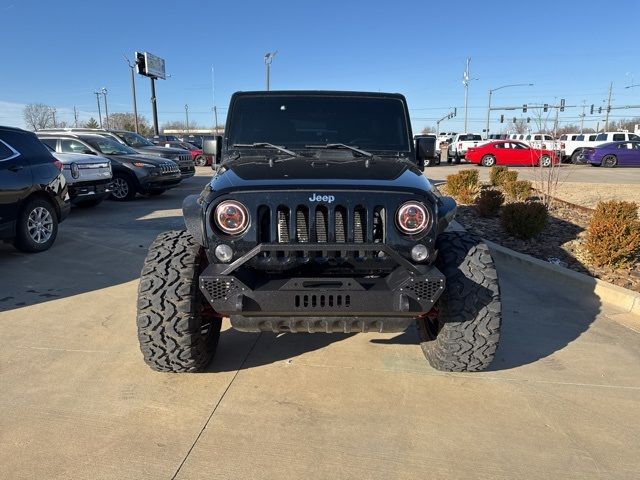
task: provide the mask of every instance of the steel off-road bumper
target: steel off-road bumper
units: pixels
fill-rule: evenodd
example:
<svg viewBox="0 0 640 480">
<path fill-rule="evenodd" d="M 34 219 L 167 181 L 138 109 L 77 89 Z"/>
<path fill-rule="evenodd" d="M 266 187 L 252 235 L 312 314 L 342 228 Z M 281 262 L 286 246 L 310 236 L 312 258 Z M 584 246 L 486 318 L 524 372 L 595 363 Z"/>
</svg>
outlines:
<svg viewBox="0 0 640 480">
<path fill-rule="evenodd" d="M 221 264 L 210 264 L 200 275 L 199 286 L 206 299 L 217 312 L 230 317 L 233 328 L 244 331 L 307 332 L 396 332 L 405 330 L 416 316 L 429 311 L 444 290 L 445 280 L 441 272 L 431 266 L 413 265 L 388 246 L 379 244 L 337 245 L 323 244 L 321 249 L 327 251 L 336 250 L 356 254 L 365 250 L 383 252 L 397 260 L 398 266 L 391 273 L 383 277 L 334 276 L 310 277 L 263 276 L 258 280 L 239 268 L 252 257 L 263 252 L 275 252 L 290 248 L 291 252 L 314 251 L 320 246 L 311 244 L 286 246 L 282 245 L 261 244 L 245 256 L 229 265 Z"/>
</svg>

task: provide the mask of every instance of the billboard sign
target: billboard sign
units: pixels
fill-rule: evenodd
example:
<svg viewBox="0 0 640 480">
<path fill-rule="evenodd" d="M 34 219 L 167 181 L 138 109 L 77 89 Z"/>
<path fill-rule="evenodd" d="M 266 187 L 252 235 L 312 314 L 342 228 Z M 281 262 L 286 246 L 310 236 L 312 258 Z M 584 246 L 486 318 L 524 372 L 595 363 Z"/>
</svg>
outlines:
<svg viewBox="0 0 640 480">
<path fill-rule="evenodd" d="M 150 77 L 164 79 L 166 78 L 165 67 L 165 60 L 148 52 L 140 53 L 136 52 L 135 56 L 139 74 Z"/>
</svg>

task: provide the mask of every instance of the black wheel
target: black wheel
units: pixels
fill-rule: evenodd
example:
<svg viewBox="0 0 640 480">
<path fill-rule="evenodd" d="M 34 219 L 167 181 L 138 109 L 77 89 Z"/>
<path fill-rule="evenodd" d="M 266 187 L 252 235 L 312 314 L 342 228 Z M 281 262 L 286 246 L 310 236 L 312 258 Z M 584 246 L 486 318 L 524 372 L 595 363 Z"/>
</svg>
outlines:
<svg viewBox="0 0 640 480">
<path fill-rule="evenodd" d="M 105 198 L 98 198 L 100 199 L 94 199 L 78 202 L 74 205 L 79 208 L 91 208 L 101 204 L 104 199 Z"/>
<path fill-rule="evenodd" d="M 459 164 L 461 163 L 461 158 L 457 151 L 454 156 L 454 163 Z"/>
<path fill-rule="evenodd" d="M 205 156 L 203 155 L 198 155 L 194 160 L 195 165 L 198 166 L 206 166 L 207 164 L 207 160 Z"/>
<path fill-rule="evenodd" d="M 132 200 L 135 196 L 136 192 L 134 183 L 129 176 L 121 173 L 117 173 L 113 175 L 112 183 L 112 187 L 111 198 L 117 201 L 128 201 Z"/>
<path fill-rule="evenodd" d="M 482 165 L 486 167 L 491 167 L 495 165 L 496 165 L 496 160 L 494 156 L 492 155 L 485 155 L 481 160 Z"/>
<path fill-rule="evenodd" d="M 202 370 L 209 364 L 215 353 L 219 338 L 221 326 L 221 319 L 206 301 L 198 287 L 198 277 L 207 264 L 203 247 L 197 244 L 191 235 L 185 231 L 169 231 L 159 235 L 151 245 L 142 270 L 138 291 L 137 314 L 137 325 L 140 347 L 145 361 L 153 370 L 165 372 L 194 372 Z"/>
<path fill-rule="evenodd" d="M 422 350 L 432 367 L 445 371 L 479 371 L 488 367 L 493 359 L 499 342 L 501 319 L 501 304 L 497 273 L 489 250 L 479 237 L 463 232 L 451 232 L 440 235 L 437 242 L 438 254 L 436 265 L 446 277 L 446 288 L 436 305 L 437 315 L 419 318 L 418 325 Z"/>
<path fill-rule="evenodd" d="M 579 162 L 579 160 L 578 160 L 581 153 L 581 151 L 579 150 L 575 150 L 572 154 L 571 156 L 571 160 L 570 160 L 572 164 L 578 164 Z"/>
<path fill-rule="evenodd" d="M 616 156 L 614 155 L 605 155 L 607 156 L 603 157 L 601 165 L 605 167 L 611 168 L 617 166 L 618 161 Z"/>
<path fill-rule="evenodd" d="M 145 192 L 145 193 L 150 196 L 158 196 L 162 194 L 167 190 L 165 189 L 154 189 L 150 190 Z"/>
<path fill-rule="evenodd" d="M 13 243 L 15 247 L 24 252 L 40 252 L 49 249 L 53 244 L 56 238 L 58 230 L 58 221 L 57 214 L 52 204 L 47 200 L 40 198 L 35 198 L 28 201 L 20 211 L 16 224 L 16 236 Z"/>
</svg>

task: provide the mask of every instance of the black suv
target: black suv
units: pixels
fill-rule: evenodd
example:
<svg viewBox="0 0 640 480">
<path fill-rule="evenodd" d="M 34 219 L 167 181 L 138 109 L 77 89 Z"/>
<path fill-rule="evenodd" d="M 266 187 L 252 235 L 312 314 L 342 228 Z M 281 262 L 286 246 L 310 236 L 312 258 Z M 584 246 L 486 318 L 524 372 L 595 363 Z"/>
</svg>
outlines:
<svg viewBox="0 0 640 480">
<path fill-rule="evenodd" d="M 111 197 L 116 200 L 123 201 L 132 200 L 137 193 L 151 195 L 159 195 L 169 189 L 178 185 L 181 180 L 180 170 L 175 162 L 154 156 L 139 154 L 134 150 L 106 136 L 94 134 L 52 133 L 43 131 L 37 133 L 39 139 L 57 152 L 66 153 L 81 153 L 105 156 L 110 159 L 113 173 Z"/>
<path fill-rule="evenodd" d="M 66 182 L 62 172 L 62 163 L 55 159 L 44 145 L 38 140 L 34 134 L 20 129 L 0 126 L 0 240 L 11 241 L 18 249 L 28 252 L 37 252 L 46 250 L 51 247 L 57 237 L 58 225 L 69 213 L 70 205 Z"/>
<path fill-rule="evenodd" d="M 232 327 L 240 331 L 299 332 L 399 332 L 416 323 L 422 349 L 433 368 L 449 371 L 472 371 L 487 368 L 498 345 L 501 315 L 498 280 L 491 254 L 480 238 L 466 233 L 445 231 L 456 213 L 456 203 L 436 190 L 418 168 L 430 138 L 413 139 L 405 97 L 398 94 L 340 92 L 236 92 L 231 99 L 224 137 L 204 142 L 204 152 L 223 162 L 201 194 L 186 198 L 182 207 L 187 230 L 162 233 L 151 246 L 141 276 L 138 297 L 138 336 L 145 362 L 158 371 L 196 371 L 204 368 L 214 356 L 223 317 L 229 317 Z"/>
</svg>

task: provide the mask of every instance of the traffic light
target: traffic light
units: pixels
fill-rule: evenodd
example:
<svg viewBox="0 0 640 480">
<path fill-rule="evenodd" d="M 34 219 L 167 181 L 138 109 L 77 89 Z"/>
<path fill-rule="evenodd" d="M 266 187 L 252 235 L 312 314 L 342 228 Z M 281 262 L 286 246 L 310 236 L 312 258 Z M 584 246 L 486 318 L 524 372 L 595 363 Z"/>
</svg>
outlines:
<svg viewBox="0 0 640 480">
<path fill-rule="evenodd" d="M 500 119 L 500 123 L 504 123 L 504 116 L 505 115 L 501 114 Z"/>
<path fill-rule="evenodd" d="M 590 110 L 590 114 L 593 115 L 594 113 L 594 104 L 591 104 Z"/>
<path fill-rule="evenodd" d="M 454 117 L 457 116 L 457 107 L 455 107 L 454 110 L 453 115 Z"/>
<path fill-rule="evenodd" d="M 545 103 L 543 107 L 543 111 L 546 112 L 548 112 L 548 104 Z"/>
<path fill-rule="evenodd" d="M 607 112 L 610 112 L 611 111 L 611 107 L 609 104 L 607 107 Z"/>
<path fill-rule="evenodd" d="M 530 117 L 527 117 L 527 123 L 530 123 L 530 119 L 531 121 Z"/>
<path fill-rule="evenodd" d="M 516 121 L 516 117 L 513 117 L 513 122 L 515 125 Z"/>
<path fill-rule="evenodd" d="M 523 113 L 526 113 L 527 111 L 527 104 L 523 104 Z"/>
<path fill-rule="evenodd" d="M 565 99 L 561 99 L 560 104 L 560 111 L 563 112 L 565 108 Z"/>
<path fill-rule="evenodd" d="M 599 107 L 598 112 L 600 115 L 602 112 L 602 107 Z"/>
</svg>

